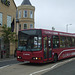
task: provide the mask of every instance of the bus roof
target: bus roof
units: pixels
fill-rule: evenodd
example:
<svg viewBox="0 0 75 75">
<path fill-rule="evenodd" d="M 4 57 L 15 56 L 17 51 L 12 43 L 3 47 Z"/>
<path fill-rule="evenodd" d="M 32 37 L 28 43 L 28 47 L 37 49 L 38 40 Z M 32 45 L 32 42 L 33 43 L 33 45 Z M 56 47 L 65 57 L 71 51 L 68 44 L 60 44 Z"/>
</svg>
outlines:
<svg viewBox="0 0 75 75">
<path fill-rule="evenodd" d="M 24 29 L 26 30 L 21 30 L 19 31 L 31 30 L 41 30 L 42 32 L 42 34 L 50 35 L 48 34 L 56 35 L 69 36 L 74 36 L 75 38 L 75 33 L 70 33 L 58 31 L 49 30 L 45 29 Z"/>
</svg>

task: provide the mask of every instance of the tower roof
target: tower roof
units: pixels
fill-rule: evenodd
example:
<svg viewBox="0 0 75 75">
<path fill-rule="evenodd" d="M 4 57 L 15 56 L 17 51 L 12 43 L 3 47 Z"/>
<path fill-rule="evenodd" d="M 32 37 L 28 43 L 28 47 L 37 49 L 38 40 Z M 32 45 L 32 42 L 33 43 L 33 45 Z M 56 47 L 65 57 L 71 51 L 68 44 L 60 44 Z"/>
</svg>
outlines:
<svg viewBox="0 0 75 75">
<path fill-rule="evenodd" d="M 30 1 L 28 0 L 23 0 L 22 4 L 20 5 L 31 5 Z"/>
</svg>

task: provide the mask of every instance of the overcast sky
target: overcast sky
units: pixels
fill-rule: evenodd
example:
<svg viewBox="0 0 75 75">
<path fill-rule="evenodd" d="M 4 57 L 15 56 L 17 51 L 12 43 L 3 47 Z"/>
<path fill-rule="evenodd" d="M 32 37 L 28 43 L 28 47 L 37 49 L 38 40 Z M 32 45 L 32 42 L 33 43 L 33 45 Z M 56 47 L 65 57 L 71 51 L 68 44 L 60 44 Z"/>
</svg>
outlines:
<svg viewBox="0 0 75 75">
<path fill-rule="evenodd" d="M 68 32 L 75 33 L 75 0 L 30 0 L 31 3 L 34 7 L 35 5 L 35 28 L 36 28 L 50 29 L 51 31 L 52 28 L 53 26 L 57 32 L 58 31 L 66 32 L 66 26 L 68 23 Z M 14 0 L 17 6 L 19 6 L 22 2 L 24 0 Z M 71 24 L 73 25 L 70 25 Z"/>
</svg>

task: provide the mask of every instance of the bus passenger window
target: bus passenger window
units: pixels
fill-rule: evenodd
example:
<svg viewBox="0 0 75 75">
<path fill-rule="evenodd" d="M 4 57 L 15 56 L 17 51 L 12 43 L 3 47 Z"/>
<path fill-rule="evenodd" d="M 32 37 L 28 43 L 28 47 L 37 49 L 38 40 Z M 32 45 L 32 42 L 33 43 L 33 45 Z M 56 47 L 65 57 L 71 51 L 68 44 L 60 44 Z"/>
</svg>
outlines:
<svg viewBox="0 0 75 75">
<path fill-rule="evenodd" d="M 53 48 L 59 48 L 59 37 L 57 36 L 53 36 Z"/>
<path fill-rule="evenodd" d="M 67 37 L 66 42 L 67 40 L 67 47 L 71 47 L 72 43 L 71 37 Z"/>
<path fill-rule="evenodd" d="M 65 48 L 66 46 L 66 37 L 64 36 L 60 36 L 60 48 Z"/>
<path fill-rule="evenodd" d="M 73 36 L 72 41 L 72 47 L 74 47 L 75 45 L 75 38 Z"/>
</svg>

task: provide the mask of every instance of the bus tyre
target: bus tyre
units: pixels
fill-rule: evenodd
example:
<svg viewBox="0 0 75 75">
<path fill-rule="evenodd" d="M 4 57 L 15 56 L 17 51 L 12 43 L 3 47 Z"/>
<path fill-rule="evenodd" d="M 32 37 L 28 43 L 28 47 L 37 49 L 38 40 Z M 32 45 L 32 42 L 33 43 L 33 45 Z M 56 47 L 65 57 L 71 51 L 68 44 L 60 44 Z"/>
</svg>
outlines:
<svg viewBox="0 0 75 75">
<path fill-rule="evenodd" d="M 54 56 L 54 62 L 53 60 L 54 63 L 58 61 L 58 57 L 56 53 Z"/>
</svg>

